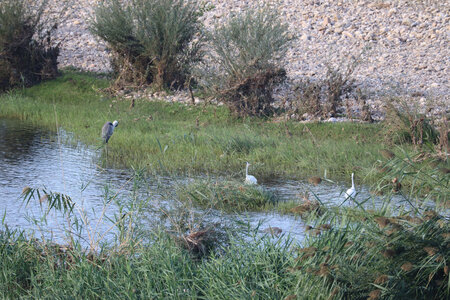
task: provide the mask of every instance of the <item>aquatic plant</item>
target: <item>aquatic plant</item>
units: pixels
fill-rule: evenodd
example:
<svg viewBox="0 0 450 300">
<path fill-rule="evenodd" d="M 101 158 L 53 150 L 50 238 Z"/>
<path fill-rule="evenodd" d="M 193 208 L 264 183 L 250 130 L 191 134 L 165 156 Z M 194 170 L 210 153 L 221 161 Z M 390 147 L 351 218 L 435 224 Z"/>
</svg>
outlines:
<svg viewBox="0 0 450 300">
<path fill-rule="evenodd" d="M 264 189 L 264 187 L 247 185 L 242 182 L 230 181 L 219 181 L 197 180 L 184 186 L 180 186 L 177 190 L 177 196 L 180 201 L 189 201 L 202 207 L 210 207 L 223 210 L 231 210 L 240 211 L 251 210 L 255 211 L 260 210 L 264 210 L 269 204 L 274 205 L 277 201 L 276 196 L 271 192 Z"/>
</svg>

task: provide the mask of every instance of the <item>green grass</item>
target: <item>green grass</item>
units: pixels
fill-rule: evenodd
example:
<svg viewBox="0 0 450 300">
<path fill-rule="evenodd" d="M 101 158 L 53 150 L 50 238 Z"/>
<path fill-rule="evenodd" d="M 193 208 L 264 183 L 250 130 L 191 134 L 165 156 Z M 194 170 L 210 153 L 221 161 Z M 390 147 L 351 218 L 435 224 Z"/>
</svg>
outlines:
<svg viewBox="0 0 450 300">
<path fill-rule="evenodd" d="M 294 122 L 275 122 L 271 119 L 250 118 L 238 119 L 231 116 L 226 108 L 211 106 L 187 106 L 178 103 L 154 102 L 138 100 L 134 108 L 129 108 L 129 101 L 109 98 L 100 93 L 99 89 L 107 87 L 110 82 L 94 75 L 67 71 L 59 78 L 27 89 L 14 91 L 0 96 L 0 117 L 20 118 L 55 131 L 57 125 L 75 134 L 76 138 L 90 145 L 101 146 L 100 131 L 105 121 L 120 120 L 119 125 L 109 143 L 108 163 L 118 167 L 149 167 L 161 173 L 168 172 L 172 174 L 207 173 L 230 175 L 236 178 L 244 178 L 245 161 L 253 163 L 249 172 L 260 180 L 271 177 L 302 179 L 312 175 L 322 175 L 326 168 L 329 178 L 349 180 L 351 172 L 355 172 L 358 182 L 373 182 L 377 176 L 373 173 L 373 163 L 381 158 L 379 150 L 383 148 L 380 125 L 349 123 L 336 124 L 320 123 L 307 125 Z M 286 133 L 286 125 L 292 136 Z"/>
<path fill-rule="evenodd" d="M 177 198 L 181 201 L 186 202 L 190 202 L 204 208 L 213 208 L 230 211 L 263 210 L 274 207 L 278 200 L 272 192 L 265 190 L 262 187 L 253 185 L 246 185 L 240 182 L 232 181 L 219 181 L 215 182 L 204 180 L 198 180 L 184 186 L 180 186 L 177 190 Z"/>
<path fill-rule="evenodd" d="M 101 249 L 95 253 L 88 253 L 79 248 L 39 242 L 28 238 L 18 232 L 0 231 L 0 297 L 8 299 L 15 298 L 25 298 L 124 299 L 160 298 L 183 299 L 281 299 L 294 294 L 299 299 L 330 299 L 332 294 L 338 299 L 365 299 L 378 292 L 381 297 L 372 299 L 444 299 L 450 297 L 448 268 L 449 246 L 450 241 L 448 220 L 435 212 L 428 212 L 412 219 L 408 214 L 392 218 L 389 211 L 368 212 L 343 209 L 338 211 L 330 211 L 307 222 L 317 229 L 300 245 L 294 245 L 288 240 L 271 240 L 269 236 L 260 237 L 252 236 L 246 239 L 234 238 L 225 246 L 218 248 L 207 256 L 197 257 L 184 248 L 169 234 L 157 230 L 146 234 L 146 242 Z"/>
<path fill-rule="evenodd" d="M 234 240 L 224 254 L 216 253 L 208 259 L 198 260 L 187 251 L 177 245 L 171 237 L 161 232 L 151 234 L 148 238 L 152 241 L 148 244 L 134 247 L 133 251 L 117 252 L 105 250 L 100 254 L 88 254 L 78 249 L 69 248 L 62 250 L 59 246 L 51 244 L 34 243 L 20 235 L 9 232 L 0 233 L 0 298 L 5 299 L 21 298 L 88 299 L 248 299 L 253 295 L 265 299 L 280 299 L 287 294 L 286 287 L 292 283 L 284 270 L 295 261 L 290 255 L 289 244 L 282 242 L 273 245 L 266 237 L 250 243 L 240 240 Z"/>
</svg>

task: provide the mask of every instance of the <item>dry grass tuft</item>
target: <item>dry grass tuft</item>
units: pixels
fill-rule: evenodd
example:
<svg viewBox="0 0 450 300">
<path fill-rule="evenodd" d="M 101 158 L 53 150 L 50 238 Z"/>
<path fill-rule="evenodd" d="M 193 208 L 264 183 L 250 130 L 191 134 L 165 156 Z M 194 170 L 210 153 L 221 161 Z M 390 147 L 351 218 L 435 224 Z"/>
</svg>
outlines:
<svg viewBox="0 0 450 300">
<path fill-rule="evenodd" d="M 375 300 L 380 298 L 381 294 L 381 290 L 377 289 L 378 290 L 374 290 L 369 293 L 369 297 L 368 300 Z"/>
<path fill-rule="evenodd" d="M 193 254 L 200 256 L 206 255 L 210 249 L 217 239 L 217 231 L 213 228 L 208 228 L 204 229 L 190 230 L 190 232 L 178 238 L 178 242 Z"/>
<path fill-rule="evenodd" d="M 383 284 L 387 282 L 389 278 L 388 275 L 384 275 L 384 274 L 379 276 L 375 279 L 374 283 L 377 284 Z"/>
<path fill-rule="evenodd" d="M 317 201 L 305 200 L 304 203 L 301 204 L 291 209 L 291 212 L 302 216 L 312 214 L 310 213 L 315 213 L 319 215 L 321 214 L 320 205 L 321 204 Z"/>
<path fill-rule="evenodd" d="M 339 287 L 335 287 L 330 294 L 328 298 L 328 300 L 332 300 L 339 292 L 340 288 L 339 290 Z"/>
<path fill-rule="evenodd" d="M 381 149 L 383 150 L 380 150 L 381 155 L 385 158 L 390 160 L 391 159 L 395 158 L 395 154 L 391 151 L 386 149 Z"/>
<path fill-rule="evenodd" d="M 430 220 L 439 216 L 437 212 L 433 210 L 428 210 L 424 212 L 424 219 L 428 221 L 429 220 Z"/>
<path fill-rule="evenodd" d="M 351 246 L 354 245 L 354 242 L 350 241 L 348 242 L 346 242 L 344 246 L 345 248 L 346 246 L 346 248 Z"/>
<path fill-rule="evenodd" d="M 381 253 L 385 258 L 393 258 L 396 254 L 395 250 L 391 249 L 384 249 L 386 250 L 382 250 Z"/>
<path fill-rule="evenodd" d="M 424 247 L 423 250 L 430 256 L 432 256 L 438 253 L 439 249 L 435 247 Z"/>
<path fill-rule="evenodd" d="M 408 262 L 404 263 L 401 267 L 402 270 L 406 272 L 408 272 L 412 270 L 413 268 L 413 264 L 411 262 Z"/>
<path fill-rule="evenodd" d="M 330 224 L 321 224 L 319 227 L 320 229 L 325 230 L 330 230 L 332 228 Z"/>
<path fill-rule="evenodd" d="M 298 251 L 302 253 L 313 254 L 315 254 L 317 252 L 317 248 L 315 247 L 308 247 L 306 248 L 300 248 Z"/>
<path fill-rule="evenodd" d="M 28 194 L 31 190 L 32 189 L 28 186 L 27 186 L 23 188 L 22 193 L 24 195 Z"/>
<path fill-rule="evenodd" d="M 390 224 L 390 222 L 388 218 L 384 217 L 377 217 L 376 216 L 375 221 L 378 225 L 381 228 L 379 229 L 384 229 L 386 226 Z"/>
<path fill-rule="evenodd" d="M 41 196 L 39 200 L 41 204 L 42 203 L 43 203 L 47 201 L 49 197 L 47 194 L 45 194 Z"/>
<path fill-rule="evenodd" d="M 314 176 L 312 178 L 311 176 L 308 180 L 308 181 L 310 184 L 314 184 L 316 186 L 322 182 L 322 179 L 320 177 Z"/>
</svg>

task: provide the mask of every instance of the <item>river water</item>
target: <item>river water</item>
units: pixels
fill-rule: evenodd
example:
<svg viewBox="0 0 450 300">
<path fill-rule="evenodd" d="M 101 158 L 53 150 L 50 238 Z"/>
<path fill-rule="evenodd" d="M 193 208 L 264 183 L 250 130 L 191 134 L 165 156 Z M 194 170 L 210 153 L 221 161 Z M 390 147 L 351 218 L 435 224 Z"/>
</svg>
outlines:
<svg viewBox="0 0 450 300">
<path fill-rule="evenodd" d="M 133 175 L 132 171 L 101 167 L 101 150 L 86 146 L 81 143 L 74 143 L 70 135 L 61 130 L 57 134 L 42 130 L 26 122 L 10 119 L 0 119 L 0 221 L 0 230 L 4 227 L 34 230 L 35 235 L 41 235 L 46 238 L 61 239 L 68 223 L 66 219 L 56 213 L 50 212 L 44 220 L 45 205 L 36 200 L 25 205 L 20 197 L 24 187 L 43 188 L 49 191 L 65 194 L 71 197 L 76 203 L 74 212 L 80 216 L 86 216 L 85 220 L 89 220 L 88 232 L 84 231 L 81 235 L 90 235 L 84 239 L 99 238 L 112 232 L 110 222 L 106 220 L 119 213 L 118 206 L 114 203 L 127 201 L 135 195 L 151 198 L 149 202 L 154 207 L 171 202 L 170 194 L 163 191 L 171 190 L 178 184 L 182 184 L 193 178 L 148 177 L 139 188 L 137 193 L 133 194 L 137 187 L 131 179 Z M 294 180 L 278 180 L 263 182 L 261 186 L 276 193 L 283 200 L 295 199 L 307 191 L 312 195 L 316 195 L 325 204 L 338 205 L 344 200 L 342 194 L 349 186 L 325 182 L 317 186 Z M 278 227 L 295 239 L 300 240 L 304 238 L 304 225 L 299 217 L 288 215 L 281 215 L 272 212 L 256 213 L 252 212 L 238 216 L 255 226 L 259 223 L 262 230 L 269 227 Z M 370 203 L 382 202 L 370 195 L 366 187 L 357 187 L 359 199 L 371 198 Z"/>
</svg>

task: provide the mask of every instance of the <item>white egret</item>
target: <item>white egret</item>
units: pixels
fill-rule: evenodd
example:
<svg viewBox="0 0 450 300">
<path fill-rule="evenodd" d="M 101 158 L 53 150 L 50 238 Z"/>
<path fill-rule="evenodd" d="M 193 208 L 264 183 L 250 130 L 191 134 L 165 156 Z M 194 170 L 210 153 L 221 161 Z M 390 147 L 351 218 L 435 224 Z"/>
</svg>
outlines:
<svg viewBox="0 0 450 300">
<path fill-rule="evenodd" d="M 253 176 L 248 174 L 248 169 L 250 165 L 250 164 L 248 161 L 246 164 L 246 174 L 245 183 L 248 184 L 257 184 L 257 179 Z"/>
<path fill-rule="evenodd" d="M 356 192 L 354 182 L 354 174 L 353 172 L 351 177 L 352 179 L 352 187 L 348 189 L 345 193 L 345 198 L 346 200 L 350 198 L 353 199 L 355 198 L 356 194 Z"/>
</svg>

